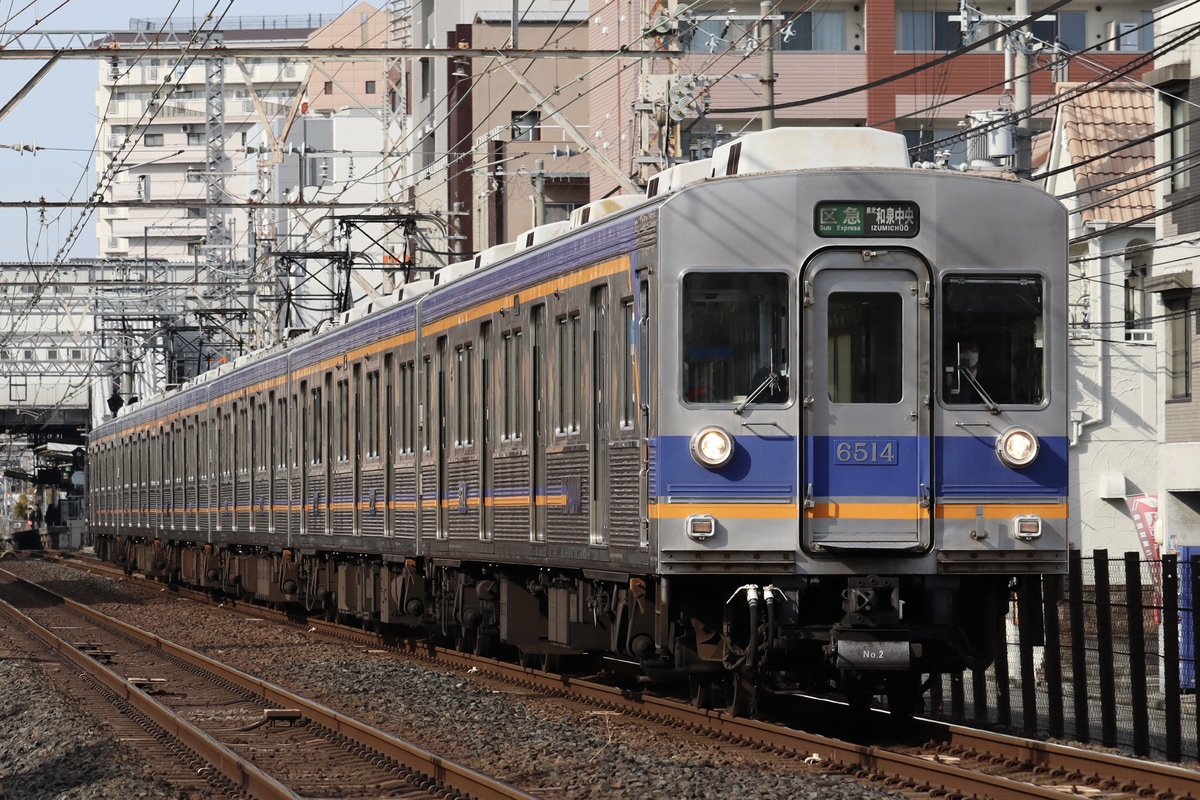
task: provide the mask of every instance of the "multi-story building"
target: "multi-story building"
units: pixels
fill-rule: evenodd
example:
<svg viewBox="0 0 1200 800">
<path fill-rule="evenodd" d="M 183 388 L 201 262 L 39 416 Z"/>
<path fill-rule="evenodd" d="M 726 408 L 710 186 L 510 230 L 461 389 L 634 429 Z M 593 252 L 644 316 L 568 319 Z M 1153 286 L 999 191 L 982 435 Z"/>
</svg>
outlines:
<svg viewBox="0 0 1200 800">
<path fill-rule="evenodd" d="M 567 133 L 570 128 L 585 136 L 591 100 L 585 60 L 561 58 L 508 59 L 508 50 L 579 49 L 588 47 L 588 13 L 567 0 L 531 0 L 521 3 L 514 36 L 513 4 L 502 0 L 416 0 L 411 5 L 413 47 L 495 50 L 494 57 L 416 58 L 410 63 L 412 113 L 408 144 L 412 157 L 412 207 L 415 212 L 436 214 L 447 220 L 446 258 L 451 261 L 512 238 L 535 225 L 534 182 L 543 187 L 549 221 L 588 201 L 586 174 L 593 160 L 566 157 L 568 149 L 577 153 L 585 149 Z M 570 94 L 548 97 L 569 83 Z M 543 175 L 535 175 L 538 158 L 544 161 Z M 562 117 L 549 113 L 561 105 Z"/>
<path fill-rule="evenodd" d="M 1153 254 L 1155 193 L 1153 183 L 1154 96 L 1139 84 L 1120 83 L 1077 94 L 1078 84 L 1064 83 L 1058 87 L 1063 96 L 1050 137 L 1046 189 L 1061 198 L 1071 212 L 1069 361 L 1071 396 L 1070 462 L 1072 481 L 1070 519 L 1071 539 L 1087 552 L 1100 548 L 1115 552 L 1136 551 L 1146 545 L 1143 511 L 1157 505 L 1160 416 L 1158 358 L 1152 320 L 1160 311 L 1155 295 L 1144 292 L 1147 269 Z"/>
<path fill-rule="evenodd" d="M 97 218 L 98 253 L 103 257 L 164 258 L 174 261 L 201 260 L 205 243 L 209 240 L 207 201 L 213 182 L 235 197 L 247 198 L 249 187 L 234 179 L 241 163 L 252 157 L 246 154 L 246 132 L 260 120 L 254 97 L 270 117 L 284 117 L 306 88 L 307 65 L 295 58 L 250 59 L 237 63 L 234 58 L 218 60 L 187 56 L 167 57 L 141 54 L 133 43 L 141 30 L 202 28 L 202 21 L 133 21 L 130 32 L 113 34 L 114 43 L 125 45 L 100 66 L 96 98 L 98 113 L 98 175 L 111 174 L 110 200 L 129 205 L 104 209 Z M 217 36 L 229 46 L 264 44 L 303 46 L 316 28 L 332 19 L 305 15 L 270 21 L 255 17 L 249 28 L 238 18 L 225 19 Z M 248 224 L 244 213 L 235 211 L 226 216 L 231 240 L 244 243 Z M 193 207 L 165 208 L 167 201 L 195 201 Z M 239 66 L 244 66 L 250 79 L 244 80 Z"/>
<path fill-rule="evenodd" d="M 125 271 L 154 285 L 159 302 L 147 303 L 142 316 L 133 308 L 97 323 L 151 336 L 165 327 L 175 332 L 157 367 L 140 370 L 152 382 L 173 382 L 266 341 L 275 328 L 261 315 L 273 312 L 273 270 L 261 268 L 263 253 L 310 246 L 308 225 L 275 224 L 278 216 L 258 209 L 256 201 L 302 196 L 305 188 L 327 179 L 328 159 L 306 157 L 314 147 L 303 140 L 307 126 L 336 113 L 370 115 L 378 133 L 358 149 L 376 157 L 391 150 L 398 140 L 396 66 L 385 58 L 352 59 L 305 57 L 301 48 L 384 48 L 395 32 L 391 14 L 363 2 L 337 16 L 306 15 L 223 19 L 219 30 L 209 30 L 207 21 L 134 20 L 128 33 L 113 33 L 114 55 L 102 63 L 97 91 L 99 153 L 97 160 L 98 184 L 116 205 L 103 208 L 95 224 L 101 257 L 123 260 Z M 148 32 L 187 45 L 181 55 L 164 56 L 138 51 Z M 277 57 L 238 57 L 237 49 L 269 45 L 286 51 Z M 289 159 L 312 170 L 292 169 L 290 186 L 280 186 L 278 167 Z M 161 301 L 163 286 L 191 281 L 192 289 Z M 229 55 L 209 59 L 202 51 L 218 43 Z M 277 237 L 303 230 L 305 241 L 298 244 Z M 277 133 L 275 138 L 261 136 L 266 129 Z"/>
<path fill-rule="evenodd" d="M 1200 338 L 1197 331 L 1197 310 L 1200 306 L 1200 262 L 1197 245 L 1200 235 L 1200 185 L 1195 168 L 1196 124 L 1200 119 L 1193 105 L 1200 96 L 1200 42 L 1195 36 L 1200 27 L 1200 12 L 1188 2 L 1174 2 L 1156 10 L 1156 44 L 1177 43 L 1181 45 L 1160 55 L 1146 81 L 1155 88 L 1158 132 L 1156 162 L 1159 166 L 1157 241 L 1144 287 L 1161 298 L 1163 308 L 1155 323 L 1163 360 L 1160 383 L 1164 419 L 1159 464 L 1159 488 L 1160 537 L 1169 548 L 1200 546 L 1200 405 L 1196 398 L 1197 354 L 1200 350 Z"/>
<path fill-rule="evenodd" d="M 618 59 L 592 70 L 592 136 L 617 162 L 633 171 L 639 158 L 687 159 L 710 152 L 713 145 L 736 135 L 768 125 L 870 126 L 903 132 L 913 146 L 914 160 L 933 161 L 939 151 L 948 151 L 950 163 L 960 163 L 970 156 L 959 134 L 959 125 L 970 113 L 1014 111 L 1020 81 L 1005 82 L 1018 69 L 1017 49 L 1030 59 L 1029 105 L 1032 131 L 1047 129 L 1053 116 L 1053 85 L 1063 81 L 1088 82 L 1120 67 L 1138 76 L 1149 62 L 1152 37 L 1150 1 L 1130 0 L 1098 6 L 1071 0 L 1033 22 L 1031 44 L 1007 46 L 1007 37 L 982 42 L 1015 17 L 1012 6 L 986 1 L 974 8 L 949 2 L 917 5 L 909 0 L 847 0 L 812 9 L 805 3 L 716 2 L 668 3 L 640 19 L 628 19 L 627 6 L 593 1 L 590 48 L 678 49 L 678 60 L 646 62 L 650 70 L 668 75 L 666 97 L 660 82 L 639 86 L 635 76 Z M 604 196 L 615 188 L 612 180 L 593 174 L 592 198 Z M 663 112 L 674 105 L 685 113 L 676 130 L 665 123 Z M 668 90 L 677 84 L 696 101 L 692 104 L 673 102 Z M 981 46 L 962 53 L 964 31 Z M 630 95 L 640 89 L 644 94 L 636 110 Z M 765 114 L 768 92 L 775 107 Z M 658 114 L 649 125 L 642 115 Z"/>
</svg>

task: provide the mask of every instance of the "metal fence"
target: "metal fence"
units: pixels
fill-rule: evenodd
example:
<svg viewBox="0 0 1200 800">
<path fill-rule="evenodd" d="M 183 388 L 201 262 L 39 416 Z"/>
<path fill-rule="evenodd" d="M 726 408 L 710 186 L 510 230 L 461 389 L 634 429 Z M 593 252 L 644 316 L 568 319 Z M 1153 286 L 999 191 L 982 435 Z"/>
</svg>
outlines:
<svg viewBox="0 0 1200 800">
<path fill-rule="evenodd" d="M 1089 559 L 1072 550 L 1068 575 L 1025 578 L 1017 583 L 997 659 L 988 669 L 933 681 L 930 715 L 967 724 L 985 722 L 1019 731 L 1025 735 L 1094 743 L 1168 761 L 1200 761 L 1200 733 L 1197 728 L 1195 654 L 1200 648 L 1200 627 L 1194 624 L 1193 598 L 1200 598 L 1200 548 L 1148 561 L 1138 552 L 1111 559 L 1107 551 L 1097 549 Z"/>
</svg>

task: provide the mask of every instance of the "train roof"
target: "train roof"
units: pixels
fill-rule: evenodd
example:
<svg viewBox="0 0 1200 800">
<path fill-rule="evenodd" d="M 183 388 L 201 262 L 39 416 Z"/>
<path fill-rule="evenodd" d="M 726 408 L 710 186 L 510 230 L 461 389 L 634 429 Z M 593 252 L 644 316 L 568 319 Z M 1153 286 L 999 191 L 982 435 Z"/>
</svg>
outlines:
<svg viewBox="0 0 1200 800">
<path fill-rule="evenodd" d="M 790 127 L 752 133 L 715 148 L 710 158 L 677 164 L 651 177 L 646 194 L 619 195 L 591 202 L 574 210 L 569 219 L 530 228 L 514 241 L 490 247 L 468 259 L 442 267 L 430 278 L 409 282 L 390 295 L 373 297 L 356 305 L 354 309 L 318 323 L 311 331 L 269 348 L 239 357 L 237 361 L 202 374 L 182 387 L 216 383 L 234 371 L 292 349 L 314 347 L 316 340 L 333 329 L 358 323 L 397 305 L 411 305 L 430 293 L 506 261 L 519 254 L 621 214 L 663 202 L 668 195 L 709 180 L 774 172 L 855 167 L 880 168 L 911 168 L 903 135 L 870 128 L 812 128 Z M 123 409 L 120 415 L 132 414 L 160 399 L 162 395 Z"/>
</svg>

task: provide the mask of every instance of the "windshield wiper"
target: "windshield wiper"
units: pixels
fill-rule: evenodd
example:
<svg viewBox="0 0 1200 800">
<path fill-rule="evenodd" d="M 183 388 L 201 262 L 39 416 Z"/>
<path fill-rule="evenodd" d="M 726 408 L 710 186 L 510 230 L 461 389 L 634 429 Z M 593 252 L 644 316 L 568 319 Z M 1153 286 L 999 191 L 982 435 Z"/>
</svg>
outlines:
<svg viewBox="0 0 1200 800">
<path fill-rule="evenodd" d="M 991 414 L 998 415 L 1001 411 L 998 405 L 988 394 L 983 387 L 974 376 L 972 376 L 968 369 L 960 365 L 958 369 L 976 391 L 984 402 Z"/>
<path fill-rule="evenodd" d="M 734 413 L 740 415 L 748 405 L 767 389 L 770 388 L 772 393 L 780 391 L 780 385 L 779 381 L 780 375 L 771 369 L 760 385 L 756 388 L 734 409 Z"/>
</svg>

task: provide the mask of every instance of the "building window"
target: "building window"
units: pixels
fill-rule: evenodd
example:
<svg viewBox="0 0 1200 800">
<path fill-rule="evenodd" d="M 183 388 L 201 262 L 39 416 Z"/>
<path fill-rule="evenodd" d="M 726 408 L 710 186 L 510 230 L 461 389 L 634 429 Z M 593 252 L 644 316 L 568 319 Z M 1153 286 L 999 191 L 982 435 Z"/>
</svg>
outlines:
<svg viewBox="0 0 1200 800">
<path fill-rule="evenodd" d="M 898 17 L 896 48 L 901 51 L 925 51 L 948 52 L 956 50 L 961 46 L 961 34 L 958 21 L 950 21 L 951 12 L 908 11 L 899 11 Z"/>
<path fill-rule="evenodd" d="M 730 49 L 731 39 L 730 23 L 721 17 L 720 19 L 701 19 L 681 24 L 680 42 L 682 50 L 714 54 L 722 53 Z"/>
<path fill-rule="evenodd" d="M 325 81 L 323 85 L 323 94 L 328 95 L 333 95 L 333 81 Z"/>
<path fill-rule="evenodd" d="M 1087 48 L 1086 27 L 1086 12 L 1064 12 L 1060 11 L 1053 15 L 1055 19 L 1036 21 L 1031 24 L 1031 32 L 1034 37 L 1042 41 L 1050 43 L 1057 43 L 1072 51 L 1081 51 Z"/>
<path fill-rule="evenodd" d="M 142 139 L 143 146 L 148 147 L 162 147 L 164 144 L 164 135 L 161 133 L 145 133 Z"/>
<path fill-rule="evenodd" d="M 539 127 L 540 115 L 536 110 L 526 112 L 512 112 L 512 141 L 540 141 L 540 131 Z"/>
<path fill-rule="evenodd" d="M 1146 295 L 1144 289 L 1144 282 L 1147 270 L 1144 266 L 1135 266 L 1128 271 L 1125 278 L 1125 310 L 1124 314 L 1125 328 L 1125 337 L 1127 341 L 1135 339 L 1134 331 L 1141 331 L 1144 327 Z"/>
<path fill-rule="evenodd" d="M 188 132 L 186 143 L 191 146 L 201 146 L 206 144 L 206 137 L 204 132 Z"/>
<path fill-rule="evenodd" d="M 840 11 L 820 12 L 810 12 L 806 11 L 789 17 L 776 31 L 776 48 L 785 51 L 838 51 L 845 50 L 845 13 Z"/>
<path fill-rule="evenodd" d="M 431 169 L 435 162 L 434 135 L 431 133 L 421 140 L 420 151 L 420 169 L 426 170 Z M 426 179 L 430 178 L 427 174 Z"/>
<path fill-rule="evenodd" d="M 544 220 L 545 223 L 564 221 L 569 219 L 572 212 L 583 204 L 577 203 L 557 203 L 547 202 L 544 206 L 545 213 Z"/>
<path fill-rule="evenodd" d="M 1169 127 L 1173 129 L 1167 141 L 1169 151 L 1167 155 L 1167 166 L 1173 172 L 1170 180 L 1169 191 L 1177 191 L 1187 188 L 1190 183 L 1190 163 L 1187 157 L 1190 153 L 1190 116 L 1187 89 L 1169 93 L 1164 92 L 1163 96 L 1167 106 Z"/>
<path fill-rule="evenodd" d="M 952 129 L 938 130 L 927 128 L 904 129 L 900 132 L 905 136 L 910 157 L 914 163 L 925 162 L 934 162 L 938 153 L 949 153 L 948 165 L 957 166 L 965 163 L 967 159 L 967 147 L 965 141 L 956 141 L 948 144 L 943 141 L 955 135 L 958 131 Z"/>
<path fill-rule="evenodd" d="M 1169 387 L 1169 396 L 1173 399 L 1190 399 L 1191 330 L 1190 315 L 1190 301 L 1185 300 L 1180 303 L 1170 305 L 1167 326 L 1167 364 Z"/>
<path fill-rule="evenodd" d="M 365 82 L 364 93 L 370 95 L 376 93 L 376 83 L 373 79 Z"/>
</svg>

